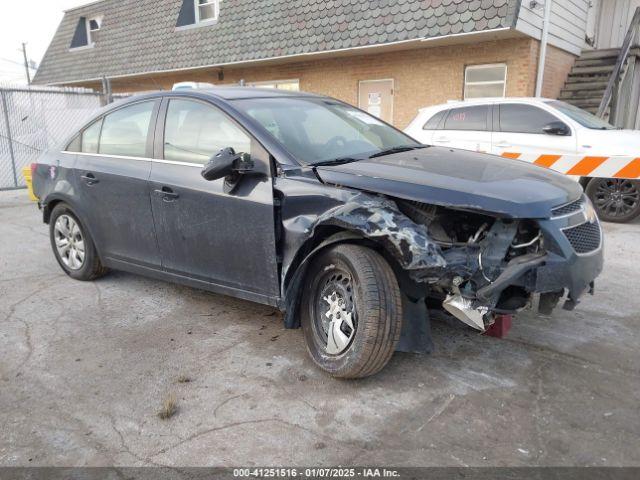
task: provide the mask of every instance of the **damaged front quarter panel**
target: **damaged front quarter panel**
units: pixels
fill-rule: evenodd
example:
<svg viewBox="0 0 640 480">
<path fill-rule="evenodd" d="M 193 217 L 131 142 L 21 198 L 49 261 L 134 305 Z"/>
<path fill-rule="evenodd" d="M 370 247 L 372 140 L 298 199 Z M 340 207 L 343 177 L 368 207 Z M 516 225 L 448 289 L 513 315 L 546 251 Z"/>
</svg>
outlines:
<svg viewBox="0 0 640 480">
<path fill-rule="evenodd" d="M 447 264 L 438 245 L 430 239 L 425 226 L 415 223 L 403 214 L 392 201 L 376 196 L 364 193 L 357 193 L 345 204 L 330 210 L 320 215 L 312 227 L 312 235 L 318 226 L 334 226 L 357 232 L 364 237 L 381 243 L 395 258 L 403 269 L 412 272 L 444 268 Z"/>
<path fill-rule="evenodd" d="M 279 206 L 282 229 L 280 241 L 282 262 L 282 281 L 283 303 L 282 308 L 286 311 L 285 323 L 290 329 L 299 325 L 295 316 L 301 283 L 310 260 L 320 250 L 331 244 L 346 241 L 371 241 L 379 245 L 394 258 L 400 267 L 409 273 L 414 280 L 419 280 L 427 272 L 442 271 L 448 266 L 439 246 L 431 240 L 425 226 L 414 222 L 401 212 L 394 202 L 381 196 L 316 183 L 310 178 L 306 182 L 304 173 L 298 178 L 278 178 L 275 183 Z"/>
</svg>

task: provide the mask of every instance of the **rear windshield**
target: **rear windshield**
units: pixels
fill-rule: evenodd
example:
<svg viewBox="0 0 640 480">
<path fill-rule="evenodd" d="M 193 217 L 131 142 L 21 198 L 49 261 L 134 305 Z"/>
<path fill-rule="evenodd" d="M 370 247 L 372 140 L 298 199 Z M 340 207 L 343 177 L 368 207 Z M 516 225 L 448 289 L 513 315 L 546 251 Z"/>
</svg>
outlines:
<svg viewBox="0 0 640 480">
<path fill-rule="evenodd" d="M 546 103 L 585 127 L 590 129 L 603 130 L 612 130 L 617 128 L 607 122 L 592 114 L 584 110 L 570 104 L 560 101 L 550 101 Z"/>
<path fill-rule="evenodd" d="M 416 141 L 378 119 L 364 112 L 337 101 L 319 98 L 256 98 L 235 100 L 235 105 L 263 126 L 271 136 L 284 146 L 290 153 L 303 163 L 309 164 L 347 157 L 365 158 L 381 151 L 400 146 L 419 145 Z"/>
</svg>

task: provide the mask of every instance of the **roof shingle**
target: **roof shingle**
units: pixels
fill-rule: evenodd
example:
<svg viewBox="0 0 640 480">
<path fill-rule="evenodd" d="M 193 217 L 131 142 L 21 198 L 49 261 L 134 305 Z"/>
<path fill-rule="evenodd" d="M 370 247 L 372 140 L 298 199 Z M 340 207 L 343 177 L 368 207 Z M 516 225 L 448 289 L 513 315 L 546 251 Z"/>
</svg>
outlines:
<svg viewBox="0 0 640 480">
<path fill-rule="evenodd" d="M 181 0 L 105 0 L 67 11 L 42 61 L 34 80 L 35 83 L 59 83 L 161 71 L 238 63 L 272 58 L 375 45 L 407 40 L 413 40 L 514 26 L 518 0 L 374 0 L 366 2 L 353 0 L 221 0 L 220 19 L 216 24 L 194 28 L 175 29 Z M 95 47 L 69 52 L 72 36 L 80 16 L 103 15 L 102 27 L 95 37 Z"/>
</svg>

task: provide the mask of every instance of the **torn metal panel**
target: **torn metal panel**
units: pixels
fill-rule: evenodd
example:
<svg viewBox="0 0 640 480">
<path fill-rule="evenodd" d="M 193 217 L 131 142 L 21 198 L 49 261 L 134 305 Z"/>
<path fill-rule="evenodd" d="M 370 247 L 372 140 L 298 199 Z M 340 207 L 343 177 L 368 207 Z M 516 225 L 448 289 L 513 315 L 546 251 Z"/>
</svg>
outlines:
<svg viewBox="0 0 640 480">
<path fill-rule="evenodd" d="M 314 230 L 320 225 L 332 225 L 359 232 L 363 237 L 378 241 L 387 247 L 404 269 L 409 270 L 434 269 L 446 267 L 447 263 L 439 246 L 431 240 L 424 225 L 416 224 L 402 213 L 393 202 L 378 196 L 361 193 L 352 198 L 349 202 L 332 209 L 320 216 L 314 226 Z"/>
</svg>

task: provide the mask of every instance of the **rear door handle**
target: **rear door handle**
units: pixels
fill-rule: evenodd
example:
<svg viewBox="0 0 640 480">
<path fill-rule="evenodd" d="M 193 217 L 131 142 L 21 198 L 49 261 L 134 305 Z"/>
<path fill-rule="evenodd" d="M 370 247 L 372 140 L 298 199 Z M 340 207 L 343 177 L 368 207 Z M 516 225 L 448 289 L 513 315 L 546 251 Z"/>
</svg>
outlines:
<svg viewBox="0 0 640 480">
<path fill-rule="evenodd" d="M 100 182 L 99 181 L 92 173 L 89 172 L 84 175 L 81 176 L 81 179 L 83 179 L 87 185 L 94 185 Z"/>
<path fill-rule="evenodd" d="M 502 148 L 507 148 L 512 147 L 512 144 L 509 143 L 505 141 L 501 141 L 501 142 L 496 143 L 496 146 Z"/>
<path fill-rule="evenodd" d="M 164 201 L 169 202 L 173 201 L 179 197 L 179 194 L 175 193 L 170 187 L 163 186 L 161 189 L 157 189 L 153 191 L 157 194 L 157 195 L 162 196 Z"/>
</svg>

